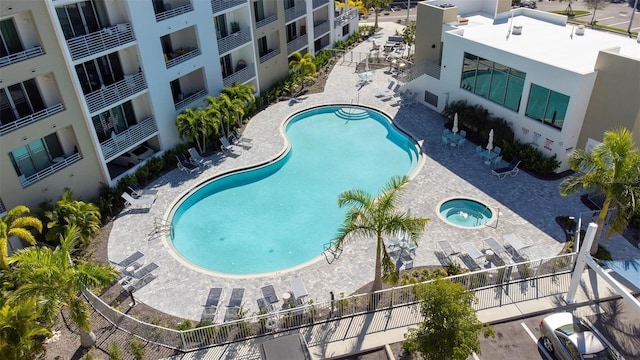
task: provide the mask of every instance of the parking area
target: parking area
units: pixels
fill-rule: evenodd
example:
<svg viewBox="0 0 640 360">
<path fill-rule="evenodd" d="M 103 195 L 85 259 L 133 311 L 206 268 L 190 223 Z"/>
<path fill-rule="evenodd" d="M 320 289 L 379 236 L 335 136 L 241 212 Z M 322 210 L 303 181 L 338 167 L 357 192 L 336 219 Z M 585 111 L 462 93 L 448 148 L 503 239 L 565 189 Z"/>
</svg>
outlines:
<svg viewBox="0 0 640 360">
<path fill-rule="evenodd" d="M 544 350 L 540 343 L 542 334 L 539 327 L 540 320 L 548 314 L 512 321 L 493 326 L 496 332 L 496 338 L 480 338 L 482 354 L 469 357 L 469 360 L 490 359 L 500 360 L 517 359 L 527 360 L 556 359 Z M 640 359 L 640 314 L 631 309 L 623 300 L 614 300 L 575 309 L 574 314 L 580 317 L 585 316 L 594 326 L 616 349 L 626 359 Z"/>
</svg>

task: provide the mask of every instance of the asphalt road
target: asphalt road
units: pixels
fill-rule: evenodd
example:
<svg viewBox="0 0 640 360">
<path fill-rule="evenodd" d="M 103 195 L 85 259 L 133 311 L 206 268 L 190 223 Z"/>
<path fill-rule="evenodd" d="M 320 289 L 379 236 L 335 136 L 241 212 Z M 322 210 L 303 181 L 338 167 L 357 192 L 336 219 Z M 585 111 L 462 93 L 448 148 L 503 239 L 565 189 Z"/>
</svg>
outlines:
<svg viewBox="0 0 640 360">
<path fill-rule="evenodd" d="M 481 348 L 481 355 L 475 355 L 468 360 L 510 360 L 514 359 L 527 360 L 555 359 L 543 349 L 540 343 L 541 333 L 539 327 L 539 321 L 546 315 L 542 315 L 500 324 L 493 326 L 496 333 L 496 338 L 480 338 Z M 575 314 L 579 316 L 585 316 L 594 326 L 627 360 L 640 359 L 640 314 L 631 309 L 623 300 L 615 300 L 577 309 Z"/>
<path fill-rule="evenodd" d="M 633 12 L 633 8 L 626 3 L 605 3 L 605 7 L 596 11 L 594 19 L 599 24 L 614 27 L 622 30 L 626 32 L 629 27 Z M 382 10 L 378 15 L 378 22 L 405 22 L 407 18 L 407 3 L 393 3 L 390 10 Z M 565 10 L 569 2 L 549 1 L 541 1 L 536 3 L 538 10 L 549 11 Z M 640 31 L 640 11 L 636 11 L 631 27 L 631 31 Z M 588 10 L 584 2 L 580 1 L 574 1 L 571 6 L 575 10 Z M 375 15 L 370 11 L 368 19 L 361 20 L 362 23 L 373 23 L 375 20 Z M 414 3 L 409 12 L 409 16 L 410 20 L 415 20 L 416 10 Z M 593 14 L 589 14 L 578 18 L 585 21 L 590 22 Z"/>
</svg>

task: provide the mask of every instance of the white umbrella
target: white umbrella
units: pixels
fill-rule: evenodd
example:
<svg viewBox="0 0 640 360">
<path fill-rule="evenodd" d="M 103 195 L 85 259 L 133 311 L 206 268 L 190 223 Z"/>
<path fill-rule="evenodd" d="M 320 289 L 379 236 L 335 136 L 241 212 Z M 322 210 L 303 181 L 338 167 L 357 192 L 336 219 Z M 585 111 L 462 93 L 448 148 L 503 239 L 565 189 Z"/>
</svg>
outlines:
<svg viewBox="0 0 640 360">
<path fill-rule="evenodd" d="M 458 126 L 458 116 L 457 111 L 454 116 L 453 126 L 452 131 L 453 133 L 457 133 L 459 131 Z"/>
<path fill-rule="evenodd" d="M 490 151 L 493 149 L 493 145 L 494 131 L 492 128 L 489 134 L 489 138 L 488 143 L 486 149 Z"/>
</svg>

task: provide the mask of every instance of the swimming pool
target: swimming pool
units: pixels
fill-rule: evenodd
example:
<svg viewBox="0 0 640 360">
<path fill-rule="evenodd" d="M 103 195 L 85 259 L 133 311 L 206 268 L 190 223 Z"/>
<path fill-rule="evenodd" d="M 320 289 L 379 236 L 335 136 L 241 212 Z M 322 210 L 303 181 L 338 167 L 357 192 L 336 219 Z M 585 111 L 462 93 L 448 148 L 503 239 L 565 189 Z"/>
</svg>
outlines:
<svg viewBox="0 0 640 360">
<path fill-rule="evenodd" d="M 172 246 L 183 259 L 202 269 L 230 275 L 262 274 L 289 269 L 320 258 L 324 244 L 332 240 L 343 221 L 344 210 L 337 207 L 337 196 L 345 190 L 357 188 L 376 194 L 392 176 L 413 173 L 419 162 L 419 150 L 413 141 L 393 127 L 386 116 L 374 110 L 358 107 L 346 109 L 336 106 L 325 106 L 302 112 L 285 121 L 284 129 L 289 143 L 288 151 L 276 161 L 257 168 L 225 175 L 204 184 L 174 207 L 171 220 L 173 227 Z"/>
</svg>

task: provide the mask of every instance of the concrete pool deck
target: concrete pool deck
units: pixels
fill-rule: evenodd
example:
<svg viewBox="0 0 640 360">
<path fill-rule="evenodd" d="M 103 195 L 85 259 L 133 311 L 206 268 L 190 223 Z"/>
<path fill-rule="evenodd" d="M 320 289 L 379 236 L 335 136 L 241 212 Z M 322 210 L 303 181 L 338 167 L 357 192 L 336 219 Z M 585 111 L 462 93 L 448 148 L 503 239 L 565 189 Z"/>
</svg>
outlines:
<svg viewBox="0 0 640 360">
<path fill-rule="evenodd" d="M 475 145 L 467 143 L 462 149 L 441 146 L 441 137 L 444 121 L 440 114 L 420 105 L 401 108 L 392 106 L 393 101 L 382 101 L 374 95 L 386 88 L 390 80 L 396 80 L 383 69 L 377 70 L 370 82 L 360 86 L 354 63 L 338 63 L 328 77 L 324 93 L 307 95 L 296 101 L 273 104 L 250 120 L 243 135 L 252 139 L 253 146 L 234 155 L 217 154 L 211 157 L 214 165 L 199 173 L 188 175 L 177 169 L 156 180 L 146 188 L 158 189 L 158 198 L 149 211 L 125 211 L 115 219 L 109 241 L 108 252 L 110 261 L 117 263 L 136 251 L 144 253 L 141 264 L 156 263 L 159 267 L 153 272 L 158 278 L 134 293 L 137 299 L 158 310 L 175 316 L 199 321 L 210 287 L 223 287 L 223 292 L 216 322 L 221 322 L 232 288 L 245 288 L 244 306 L 251 314 L 258 311 L 256 300 L 262 297 L 260 288 L 269 284 L 274 286 L 279 297 L 290 289 L 289 280 L 299 277 L 303 279 L 309 292 L 308 300 L 329 301 L 329 292 L 350 294 L 373 279 L 375 244 L 373 239 L 356 240 L 346 245 L 342 255 L 329 265 L 318 248 L 318 260 L 303 268 L 264 276 L 230 277 L 211 275 L 189 266 L 172 255 L 161 235 L 153 235 L 155 219 L 164 219 L 175 202 L 199 184 L 220 174 L 268 161 L 286 149 L 281 126 L 284 120 L 293 114 L 313 106 L 333 104 L 357 104 L 377 109 L 387 114 L 399 128 L 408 133 L 421 145 L 425 163 L 407 186 L 402 208 L 410 209 L 413 215 L 431 218 L 415 252 L 413 267 L 441 264 L 434 252 L 440 251 L 436 242 L 446 240 L 458 251 L 461 243 L 470 242 L 480 249 L 486 248 L 482 240 L 492 237 L 501 242 L 505 234 L 514 233 L 529 246 L 526 253 L 531 259 L 556 255 L 564 245 L 565 235 L 554 219 L 561 215 L 576 216 L 590 210 L 582 204 L 578 196 L 560 197 L 558 190 L 559 181 L 542 181 L 523 172 L 500 181 L 475 153 Z M 472 197 L 498 211 L 499 217 L 493 225 L 477 229 L 460 229 L 444 223 L 436 214 L 436 203 L 454 196 Z M 368 52 L 372 39 L 379 38 L 377 42 L 394 32 L 392 25 L 375 37 L 359 45 L 356 51 Z M 242 251 L 252 251 L 249 246 Z"/>
</svg>

